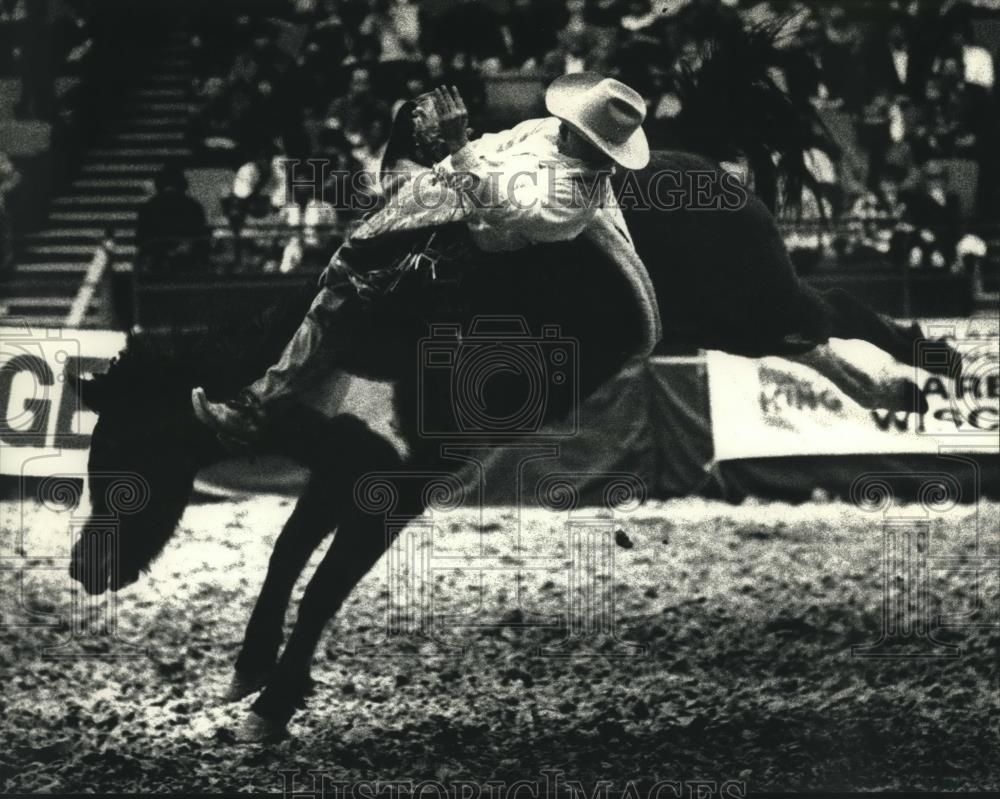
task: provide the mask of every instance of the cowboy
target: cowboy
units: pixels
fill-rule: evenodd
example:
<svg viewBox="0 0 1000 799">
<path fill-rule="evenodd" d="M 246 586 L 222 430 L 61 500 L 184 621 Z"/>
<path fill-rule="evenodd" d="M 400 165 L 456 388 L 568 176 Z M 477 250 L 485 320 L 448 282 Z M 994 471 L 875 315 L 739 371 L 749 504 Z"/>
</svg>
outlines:
<svg viewBox="0 0 1000 799">
<path fill-rule="evenodd" d="M 419 105 L 414 126 L 434 125 L 450 154 L 434 167 L 445 181 L 452 175 L 472 201 L 466 221 L 473 241 L 481 249 L 494 252 L 514 250 L 536 243 L 570 240 L 579 235 L 601 214 L 621 236 L 620 245 L 632 250 L 632 242 L 619 208 L 614 202 L 608 178 L 615 165 L 638 170 L 649 162 L 649 147 L 641 126 L 646 113 L 642 96 L 621 82 L 590 73 L 578 73 L 557 78 L 549 87 L 544 100 L 551 117 L 525 121 L 507 131 L 468 141 L 467 110 L 457 89 L 439 88 L 433 92 L 433 119 L 424 119 Z M 193 389 L 192 401 L 196 417 L 222 436 L 244 442 L 255 440 L 275 403 L 296 395 L 336 365 L 335 328 L 344 318 L 357 319 L 354 310 L 347 310 L 351 293 L 368 287 L 349 266 L 356 256 L 349 240 L 334 256 L 321 281 L 322 288 L 277 364 L 232 400 L 210 403 L 201 387 Z"/>
</svg>

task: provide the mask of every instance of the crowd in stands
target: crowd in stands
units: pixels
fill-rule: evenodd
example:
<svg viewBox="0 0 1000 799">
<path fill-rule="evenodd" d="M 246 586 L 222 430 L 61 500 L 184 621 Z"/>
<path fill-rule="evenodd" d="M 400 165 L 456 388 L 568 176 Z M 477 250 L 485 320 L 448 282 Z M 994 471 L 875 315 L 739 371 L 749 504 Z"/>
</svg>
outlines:
<svg viewBox="0 0 1000 799">
<path fill-rule="evenodd" d="M 954 269 L 962 252 L 982 252 L 982 221 L 997 218 L 997 93 L 993 54 L 975 41 L 977 18 L 995 19 L 969 3 L 909 2 L 815 4 L 748 0 L 444 0 L 416 3 L 405 0 L 291 0 L 267 5 L 267 14 L 219 19 L 196 38 L 199 78 L 193 88 L 198 104 L 188 130 L 200 164 L 226 165 L 238 171 L 226 209 L 237 226 L 305 226 L 310 232 L 268 256 L 269 268 L 293 269 L 308 251 L 327 242 L 316 230 L 351 222 L 342 191 L 336 209 L 306 193 L 287 198 L 281 159 L 326 159 L 332 173 L 348 171 L 371 179 L 349 182 L 355 192 L 377 192 L 376 172 L 388 137 L 393 111 L 402 101 L 442 82 L 460 87 L 474 122 L 492 121 L 487 101 L 489 83 L 514 75 L 538 77 L 538 88 L 561 74 L 588 69 L 621 78 L 646 96 L 649 112 L 646 128 L 653 147 L 673 145 L 669 121 L 680 111 L 672 80 L 682 66 L 696 66 L 712 38 L 727 26 L 753 26 L 784 19 L 783 47 L 808 55 L 807 67 L 776 75 L 780 86 L 811 101 L 830 126 L 840 151 L 836 154 L 811 153 L 811 170 L 825 190 L 804 198 L 802 215 L 824 223 L 814 230 L 790 225 L 789 247 L 814 256 L 833 253 L 839 261 L 876 258 L 923 269 Z M 524 91 L 524 114 L 541 113 L 537 93 Z"/>
<path fill-rule="evenodd" d="M 950 270 L 960 268 L 963 256 L 982 256 L 991 237 L 990 222 L 1000 218 L 1000 129 L 994 55 L 1000 46 L 1000 14 L 979 0 L 900 0 L 816 3 L 788 0 L 276 0 L 253 4 L 235 1 L 198 7 L 192 43 L 196 61 L 188 139 L 195 156 L 183 168 L 226 168 L 236 175 L 221 206 L 205 209 L 214 221 L 223 211 L 231 234 L 267 242 L 262 268 L 285 271 L 328 257 L 331 239 L 358 215 L 348 210 L 379 190 L 375 176 L 399 103 L 441 83 L 459 86 L 478 131 L 543 113 L 542 90 L 555 76 L 587 69 L 618 77 L 642 93 L 648 104 L 646 130 L 653 147 L 678 146 L 670 122 L 681 111 L 674 81 L 682 68 L 698 66 L 713 38 L 728 27 L 783 22 L 781 47 L 802 56 L 796 69 L 775 70 L 774 80 L 790 93 L 813 104 L 831 132 L 837 152 L 810 152 L 808 162 L 820 188 L 806 195 L 796 216 L 783 215 L 790 247 L 804 270 L 817 260 L 882 262 L 913 269 Z M 329 173 L 368 177 L 333 187 L 334 204 L 286 186 L 283 159 L 323 159 Z M 495 106 L 504 81 L 513 87 L 502 115 Z M 3 13 L 23 0 L 2 0 Z"/>
</svg>

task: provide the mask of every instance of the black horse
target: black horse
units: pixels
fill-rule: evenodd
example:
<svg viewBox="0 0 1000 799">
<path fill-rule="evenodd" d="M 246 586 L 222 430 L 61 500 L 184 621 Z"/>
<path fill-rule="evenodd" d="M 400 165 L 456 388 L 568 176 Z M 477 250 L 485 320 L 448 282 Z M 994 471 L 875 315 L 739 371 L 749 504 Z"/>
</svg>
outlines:
<svg viewBox="0 0 1000 799">
<path fill-rule="evenodd" d="M 381 517 L 363 508 L 354 494 L 359 481 L 372 473 L 394 475 L 394 519 L 413 518 L 425 510 L 426 479 L 408 479 L 405 474 L 450 473 L 458 464 L 441 457 L 441 439 L 421 436 L 422 429 L 454 430 L 453 398 L 446 383 L 431 387 L 419 379 L 418 343 L 434 322 L 465 326 L 485 317 L 517 318 L 535 335 L 547 324 L 577 342 L 580 393 L 550 396 L 542 423 L 558 419 L 643 349 L 646 322 L 636 308 L 634 290 L 610 258 L 583 237 L 463 264 L 460 275 L 423 281 L 376 307 L 358 307 L 354 325 L 344 329 L 352 343 L 349 371 L 393 382 L 397 425 L 410 450 L 406 457 L 354 415 L 327 417 L 298 408 L 279 415 L 266 446 L 306 464 L 312 476 L 276 542 L 262 589 L 248 624 L 228 697 L 238 699 L 262 688 L 243 735 L 252 740 L 279 735 L 308 692 L 311 659 L 324 626 L 392 542 Z M 74 547 L 70 574 L 92 593 L 116 590 L 136 580 L 165 546 L 186 507 L 197 471 L 230 455 L 213 434 L 195 420 L 189 399 L 192 386 L 203 385 L 214 396 L 229 396 L 275 361 L 311 299 L 303 296 L 301 303 L 275 308 L 245 327 L 192 339 L 135 335 L 105 376 L 78 382 L 83 402 L 100 414 L 89 453 L 89 477 L 93 524 L 85 527 Z M 796 279 L 770 213 L 752 196 L 737 209 L 664 211 L 641 206 L 626 211 L 639 253 L 650 268 L 667 334 L 688 344 L 723 348 L 746 354 L 774 353 L 807 358 L 831 335 L 862 337 L 900 356 L 913 351 L 913 334 L 852 303 L 814 293 Z M 107 541 L 101 520 L 109 515 L 109 489 L 123 472 L 144 481 L 148 502 L 133 513 L 121 516 L 112 541 Z M 337 534 L 305 591 L 292 634 L 280 655 L 283 620 L 293 586 L 313 551 L 334 530 Z M 648 169 L 635 175 L 641 187 L 664 168 L 683 174 L 712 170 L 711 163 L 680 153 L 658 153 Z M 491 380 L 484 407 L 495 419 L 508 418 L 511 387 Z"/>
</svg>

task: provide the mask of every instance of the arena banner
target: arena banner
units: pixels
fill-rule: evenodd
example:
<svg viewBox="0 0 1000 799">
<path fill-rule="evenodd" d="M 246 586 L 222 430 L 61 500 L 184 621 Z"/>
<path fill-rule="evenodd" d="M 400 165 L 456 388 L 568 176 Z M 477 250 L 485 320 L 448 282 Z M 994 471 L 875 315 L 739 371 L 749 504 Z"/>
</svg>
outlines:
<svg viewBox="0 0 1000 799">
<path fill-rule="evenodd" d="M 922 414 L 865 408 L 829 379 L 806 365 L 775 357 L 751 359 L 714 351 L 706 355 L 715 460 L 722 461 L 775 457 L 824 455 L 932 454 L 943 451 L 997 454 L 1000 449 L 1000 378 L 998 372 L 1000 345 L 995 326 L 975 319 L 922 324 L 929 336 L 947 336 L 963 354 L 963 371 L 959 380 L 896 363 L 886 354 L 865 342 L 831 340 L 830 352 L 877 382 L 906 376 L 914 381 L 927 401 L 928 411 Z"/>
<path fill-rule="evenodd" d="M 96 415 L 81 405 L 77 392 L 73 391 L 65 378 L 66 373 L 84 375 L 106 371 L 109 362 L 126 344 L 125 334 L 111 331 L 48 329 L 0 328 L 0 475 L 44 476 L 56 473 L 81 473 L 86 471 L 87 450 Z"/>
</svg>

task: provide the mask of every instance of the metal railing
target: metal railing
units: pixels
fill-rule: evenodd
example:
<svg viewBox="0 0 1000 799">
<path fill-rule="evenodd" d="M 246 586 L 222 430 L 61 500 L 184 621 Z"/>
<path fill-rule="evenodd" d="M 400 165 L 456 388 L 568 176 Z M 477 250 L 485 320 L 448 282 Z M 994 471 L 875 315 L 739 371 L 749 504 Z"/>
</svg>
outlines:
<svg viewBox="0 0 1000 799">
<path fill-rule="evenodd" d="M 112 254 L 114 245 L 113 240 L 107 239 L 99 244 L 96 249 L 64 322 L 64 326 L 68 328 L 80 327 L 84 322 L 97 294 L 98 290 L 107 284 L 106 279 L 113 260 Z"/>
</svg>

